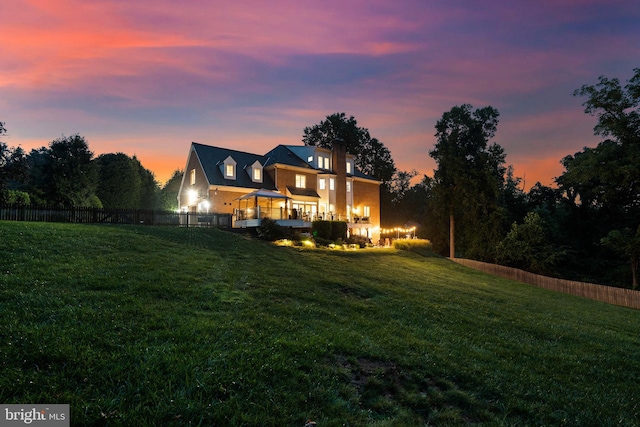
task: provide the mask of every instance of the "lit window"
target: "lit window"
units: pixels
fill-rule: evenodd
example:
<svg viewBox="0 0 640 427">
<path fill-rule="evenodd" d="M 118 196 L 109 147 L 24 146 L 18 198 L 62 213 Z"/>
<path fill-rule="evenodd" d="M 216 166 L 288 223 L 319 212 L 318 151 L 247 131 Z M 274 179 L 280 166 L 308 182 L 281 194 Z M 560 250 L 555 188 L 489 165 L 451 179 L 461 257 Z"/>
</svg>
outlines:
<svg viewBox="0 0 640 427">
<path fill-rule="evenodd" d="M 348 181 L 346 183 L 346 191 L 347 193 L 351 192 L 351 183 L 352 182 Z"/>
<path fill-rule="evenodd" d="M 367 218 L 370 217 L 370 206 L 364 206 L 363 212 L 363 216 Z"/>
<path fill-rule="evenodd" d="M 322 179 L 319 179 L 319 189 L 321 190 L 325 190 L 326 188 L 326 181 L 323 177 Z"/>
<path fill-rule="evenodd" d="M 325 169 L 329 170 L 330 168 L 330 164 L 329 159 L 330 158 L 326 157 L 324 159 L 324 169 Z"/>
<path fill-rule="evenodd" d="M 349 174 L 353 173 L 352 172 L 352 167 L 351 162 L 348 161 L 346 164 L 346 172 Z"/>
<path fill-rule="evenodd" d="M 227 164 L 226 167 L 226 176 L 229 177 L 233 177 L 234 175 L 234 165 L 232 164 Z"/>
<path fill-rule="evenodd" d="M 230 156 L 224 160 L 223 166 L 222 164 L 221 167 L 221 171 L 223 174 L 225 179 L 235 180 L 236 178 L 236 163 L 234 159 Z"/>
<path fill-rule="evenodd" d="M 323 158 L 319 156 L 318 157 L 317 161 L 318 165 L 317 167 L 320 169 L 323 167 Z"/>
<path fill-rule="evenodd" d="M 331 191 L 335 190 L 335 180 L 334 178 L 330 178 L 329 181 L 329 188 Z"/>
<path fill-rule="evenodd" d="M 313 160 L 313 156 L 311 155 L 312 156 L 308 156 L 308 163 L 311 163 Z"/>
<path fill-rule="evenodd" d="M 261 181 L 261 169 L 256 167 L 254 168 L 253 169 L 253 180 L 259 182 Z"/>
<path fill-rule="evenodd" d="M 306 176 L 304 175 L 296 175 L 296 187 L 299 188 L 306 188 Z"/>
<path fill-rule="evenodd" d="M 190 172 L 190 184 L 193 185 L 196 183 L 196 170 L 194 169 L 193 168 Z"/>
</svg>

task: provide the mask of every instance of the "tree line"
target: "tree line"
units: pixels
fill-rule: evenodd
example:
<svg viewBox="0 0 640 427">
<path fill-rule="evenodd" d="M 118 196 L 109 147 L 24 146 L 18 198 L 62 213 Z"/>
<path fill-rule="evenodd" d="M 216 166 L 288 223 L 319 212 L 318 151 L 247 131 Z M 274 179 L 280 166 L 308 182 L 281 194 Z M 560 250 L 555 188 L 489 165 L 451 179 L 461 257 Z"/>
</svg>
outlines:
<svg viewBox="0 0 640 427">
<path fill-rule="evenodd" d="M 640 255 L 640 69 L 623 86 L 618 79 L 601 76 L 595 85 L 584 85 L 575 91 L 574 96 L 585 97 L 584 112 L 597 117 L 594 133 L 605 138 L 596 147 L 584 149 L 559 160 L 565 171 L 555 179 L 556 188 L 537 183 L 526 193 L 521 187 L 521 179 L 514 176 L 512 167 L 506 165 L 506 152 L 498 144 L 490 142 L 497 130 L 499 114 L 493 107 L 474 108 L 470 105 L 455 106 L 436 123 L 436 144 L 429 154 L 438 163 L 433 177 L 424 176 L 421 182 L 409 188 L 389 206 L 387 219 L 396 222 L 415 222 L 421 224 L 420 235 L 431 239 L 435 249 L 442 254 L 507 265 L 536 273 L 569 279 L 636 288 Z"/>
<path fill-rule="evenodd" d="M 68 137 L 63 136 L 50 142 L 48 146 L 34 149 L 27 153 L 20 147 L 10 147 L 4 142 L 0 141 L 0 203 L 17 204 L 30 204 L 68 207 L 73 206 L 133 209 L 177 209 L 177 195 L 182 175 L 182 171 L 176 170 L 170 180 L 162 187 L 156 180 L 153 172 L 145 168 L 135 156 L 130 157 L 122 153 L 106 153 L 95 157 L 84 137 L 76 134 Z M 5 135 L 7 130 L 4 122 L 0 122 L 0 136 Z"/>
</svg>

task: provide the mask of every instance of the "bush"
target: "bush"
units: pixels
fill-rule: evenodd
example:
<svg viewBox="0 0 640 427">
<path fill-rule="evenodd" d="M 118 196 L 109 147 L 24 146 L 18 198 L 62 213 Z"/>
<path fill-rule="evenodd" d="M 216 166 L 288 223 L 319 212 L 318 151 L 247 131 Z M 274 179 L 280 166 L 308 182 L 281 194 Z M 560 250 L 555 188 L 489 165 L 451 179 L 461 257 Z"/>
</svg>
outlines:
<svg viewBox="0 0 640 427">
<path fill-rule="evenodd" d="M 331 232 L 330 239 L 335 241 L 340 240 L 346 240 L 348 226 L 346 222 L 342 221 L 331 221 Z"/>
<path fill-rule="evenodd" d="M 344 240 L 346 239 L 347 229 L 348 227 L 346 222 L 342 221 L 333 221 L 317 220 L 312 223 L 312 234 L 314 238 L 318 238 L 333 241 Z"/>
<path fill-rule="evenodd" d="M 9 204 L 28 205 L 32 203 L 29 194 L 25 192 L 17 190 L 6 190 L 4 197 L 5 203 Z"/>
<path fill-rule="evenodd" d="M 397 239 L 393 241 L 393 247 L 396 249 L 417 252 L 419 253 L 432 252 L 432 244 L 429 240 L 425 239 Z"/>
<path fill-rule="evenodd" d="M 267 218 L 261 220 L 261 225 L 256 228 L 256 231 L 259 238 L 270 241 L 274 241 L 282 239 L 291 239 L 294 237 L 293 234 L 289 228 L 281 226 L 274 220 Z"/>
<path fill-rule="evenodd" d="M 318 238 L 326 240 L 331 240 L 331 221 L 317 220 L 312 223 L 312 234 L 314 238 Z"/>
<path fill-rule="evenodd" d="M 356 244 L 361 248 L 365 248 L 369 242 L 369 238 L 365 236 L 350 236 L 352 237 L 348 238 L 346 242 L 349 244 Z"/>
</svg>

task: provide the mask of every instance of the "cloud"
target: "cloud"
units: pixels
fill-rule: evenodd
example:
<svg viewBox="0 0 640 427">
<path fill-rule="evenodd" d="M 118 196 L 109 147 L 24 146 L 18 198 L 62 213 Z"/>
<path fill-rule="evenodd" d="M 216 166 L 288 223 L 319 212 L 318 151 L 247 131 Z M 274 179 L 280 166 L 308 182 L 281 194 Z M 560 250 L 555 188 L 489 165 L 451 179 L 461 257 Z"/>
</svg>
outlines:
<svg viewBox="0 0 640 427">
<path fill-rule="evenodd" d="M 500 111 L 501 119 L 496 140 L 507 149 L 507 159 L 530 178 L 528 167 L 551 174 L 560 158 L 597 142 L 592 133 L 594 119 L 584 114 L 572 91 L 585 83 L 594 83 L 600 74 L 627 79 L 640 56 L 640 8 L 631 1 L 547 0 L 533 2 L 409 0 L 330 1 L 288 0 L 265 2 L 176 2 L 165 0 L 151 2 L 56 0 L 32 0 L 1 3 L 0 12 L 6 17 L 1 37 L 0 108 L 16 143 L 41 146 L 60 135 L 78 132 L 86 136 L 96 153 L 121 150 L 152 162 L 167 175 L 183 164 L 190 141 L 265 152 L 279 143 L 298 144 L 304 127 L 315 124 L 336 111 L 353 115 L 390 149 L 399 168 L 429 173 L 434 166 L 427 154 L 435 142 L 435 122 L 453 106 L 468 102 L 476 107 L 492 105 Z"/>
</svg>

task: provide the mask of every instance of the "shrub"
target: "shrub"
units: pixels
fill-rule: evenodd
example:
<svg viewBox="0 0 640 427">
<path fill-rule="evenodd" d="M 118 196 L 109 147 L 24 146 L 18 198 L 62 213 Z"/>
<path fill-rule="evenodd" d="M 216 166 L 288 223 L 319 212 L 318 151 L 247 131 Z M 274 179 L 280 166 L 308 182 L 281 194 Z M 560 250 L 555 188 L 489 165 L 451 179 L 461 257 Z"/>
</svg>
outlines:
<svg viewBox="0 0 640 427">
<path fill-rule="evenodd" d="M 365 236 L 350 236 L 352 237 L 348 238 L 346 242 L 349 244 L 356 244 L 361 248 L 365 248 L 369 242 L 369 238 Z"/>
<path fill-rule="evenodd" d="M 425 239 L 397 239 L 393 241 L 393 247 L 396 249 L 416 252 L 423 253 L 432 251 L 432 244 L 429 240 Z"/>
<path fill-rule="evenodd" d="M 331 229 L 330 240 L 346 240 L 347 231 L 348 227 L 347 223 L 343 221 L 330 221 Z"/>
<path fill-rule="evenodd" d="M 312 223 L 312 234 L 314 238 L 318 238 L 326 240 L 331 240 L 331 221 L 317 220 Z"/>
<path fill-rule="evenodd" d="M 264 218 L 261 222 L 261 225 L 256 228 L 256 231 L 259 238 L 270 241 L 274 241 L 282 239 L 290 239 L 294 236 L 290 229 L 279 225 L 276 221 L 268 218 Z"/>
<path fill-rule="evenodd" d="M 29 205 L 31 202 L 30 195 L 25 192 L 17 190 L 6 190 L 4 197 L 6 203 L 10 204 Z"/>
</svg>

